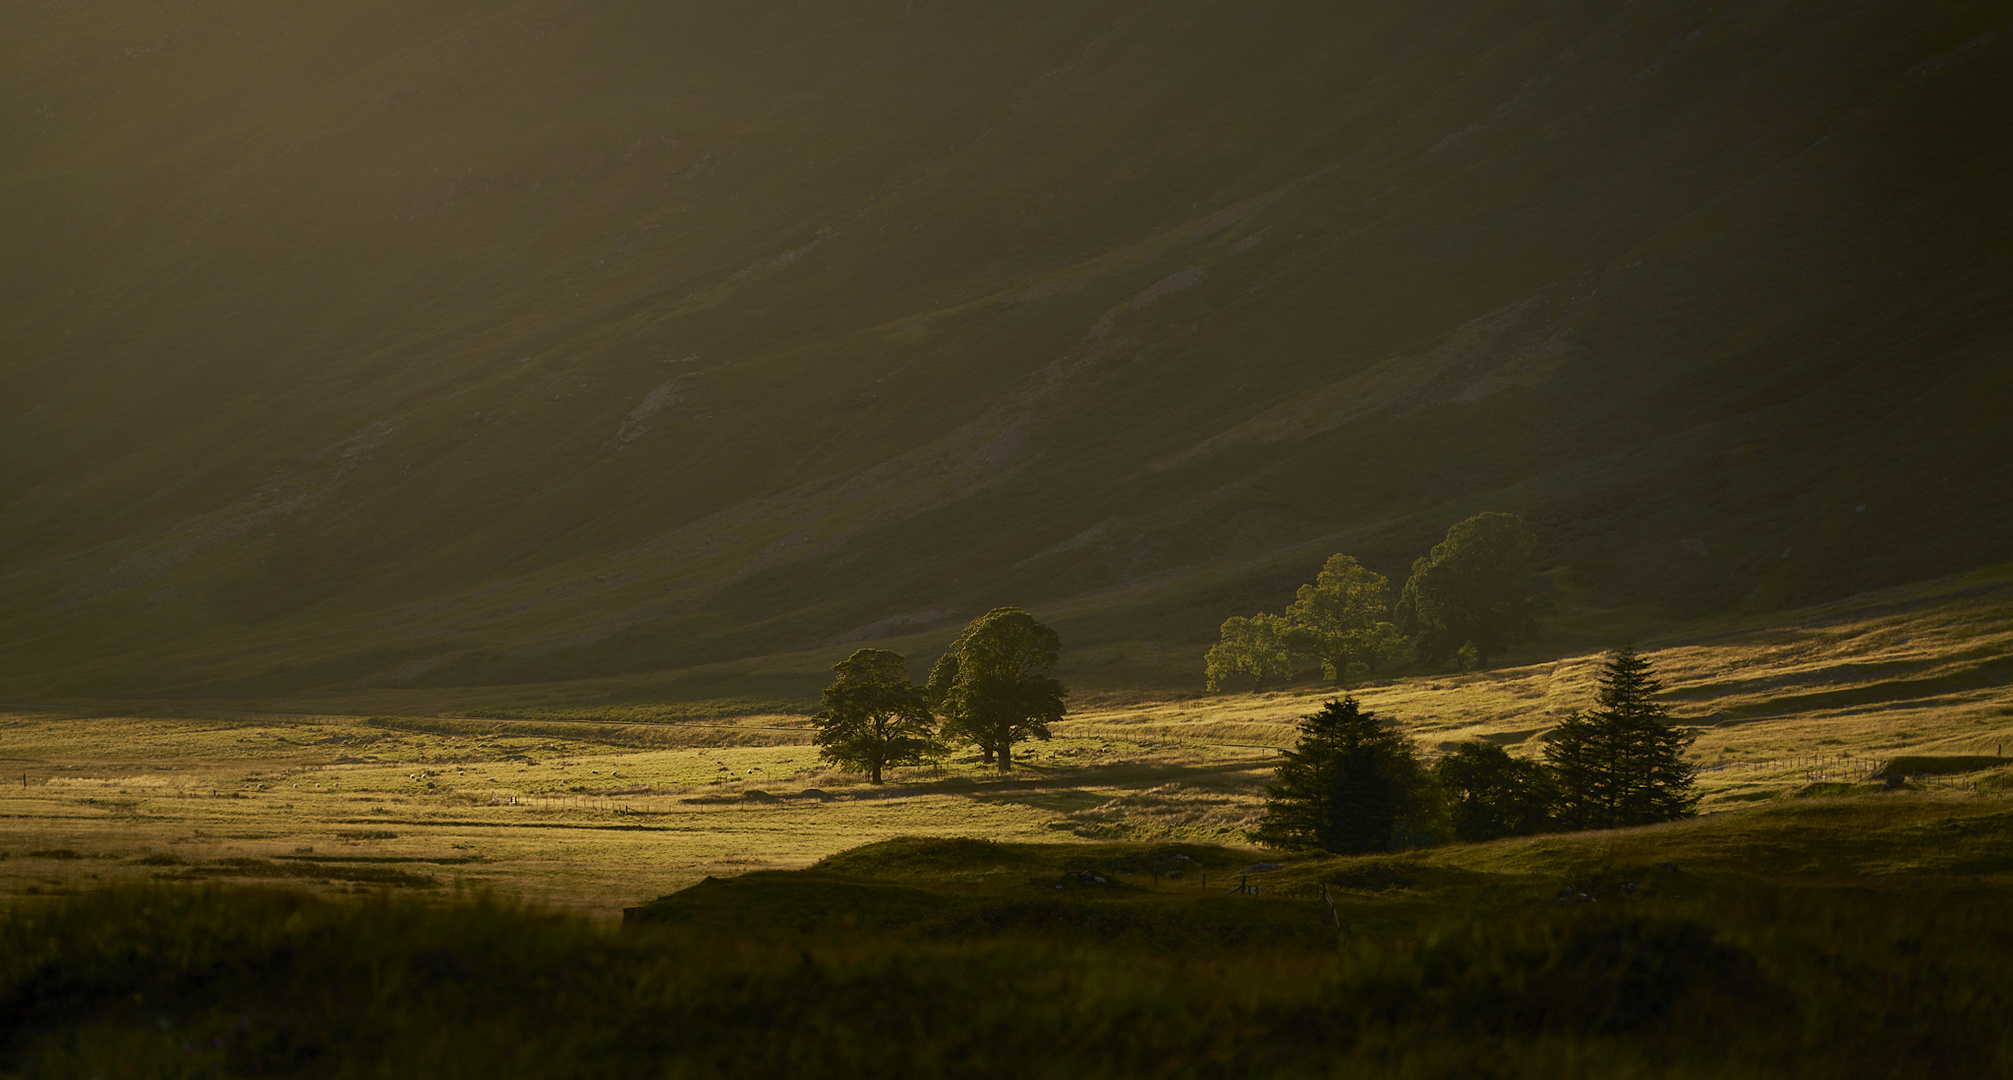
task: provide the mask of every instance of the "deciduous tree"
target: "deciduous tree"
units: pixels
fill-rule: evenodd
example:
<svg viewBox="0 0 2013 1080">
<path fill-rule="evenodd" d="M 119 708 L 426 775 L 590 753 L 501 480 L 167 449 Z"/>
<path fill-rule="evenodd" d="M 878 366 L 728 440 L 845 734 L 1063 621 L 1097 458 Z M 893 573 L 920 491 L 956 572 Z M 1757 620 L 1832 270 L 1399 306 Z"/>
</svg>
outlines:
<svg viewBox="0 0 2013 1080">
<path fill-rule="evenodd" d="M 1536 637 L 1537 618 L 1549 608 L 1549 589 L 1531 574 L 1532 536 L 1520 518 L 1510 514 L 1491 512 L 1476 515 L 1451 527 L 1444 540 L 1416 562 L 1398 603 L 1399 628 L 1414 638 L 1421 660 L 1440 664 L 1472 643 L 1480 667 L 1513 643 Z"/>
<path fill-rule="evenodd" d="M 1286 626 L 1284 619 L 1276 615 L 1262 613 L 1249 617 L 1232 616 L 1221 625 L 1219 643 L 1209 649 L 1204 658 L 1208 689 L 1212 692 L 1220 691 L 1233 678 L 1248 677 L 1253 680 L 1252 693 L 1261 693 L 1268 679 L 1289 677 L 1292 672 L 1291 656 L 1285 642 Z"/>
<path fill-rule="evenodd" d="M 1389 580 L 1361 565 L 1354 557 L 1337 553 L 1328 559 L 1312 584 L 1302 586 L 1285 614 L 1287 644 L 1294 652 L 1320 660 L 1325 675 L 1338 687 L 1347 687 L 1353 669 L 1375 674 L 1379 659 L 1401 656 L 1405 645 L 1404 635 L 1390 619 Z"/>
<path fill-rule="evenodd" d="M 988 761 L 996 761 L 1001 774 L 1011 770 L 1012 746 L 1029 738 L 1050 739 L 1049 725 L 1065 715 L 1067 689 L 1047 674 L 1059 660 L 1059 638 L 1055 631 L 1019 608 L 1002 607 L 983 615 L 968 625 L 932 670 L 927 690 L 944 722 L 943 735 L 976 744 Z"/>
<path fill-rule="evenodd" d="M 812 719 L 818 731 L 814 741 L 823 760 L 843 770 L 867 772 L 873 784 L 881 784 L 885 767 L 920 763 L 938 747 L 932 736 L 936 725 L 923 688 L 912 683 L 902 656 L 885 650 L 861 649 L 833 667 L 835 682 L 821 693 L 824 709 Z"/>
<path fill-rule="evenodd" d="M 1471 740 L 1457 746 L 1434 763 L 1431 772 L 1447 802 L 1452 831 L 1456 840 L 1479 841 L 1543 831 L 1549 823 L 1551 796 L 1550 772 L 1540 763 L 1513 757 L 1499 745 L 1481 740 Z"/>
</svg>

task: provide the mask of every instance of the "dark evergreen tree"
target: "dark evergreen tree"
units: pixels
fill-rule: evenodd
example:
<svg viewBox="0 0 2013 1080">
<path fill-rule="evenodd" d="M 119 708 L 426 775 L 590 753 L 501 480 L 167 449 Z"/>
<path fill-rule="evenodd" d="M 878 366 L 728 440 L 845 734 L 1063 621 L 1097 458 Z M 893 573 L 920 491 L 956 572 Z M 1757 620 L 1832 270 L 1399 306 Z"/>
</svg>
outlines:
<svg viewBox="0 0 2013 1080">
<path fill-rule="evenodd" d="M 1321 711 L 1301 718 L 1297 743 L 1277 770 L 1275 782 L 1267 786 L 1267 813 L 1250 837 L 1256 842 L 1281 848 L 1314 847 L 1341 854 L 1392 850 L 1419 836 L 1432 812 L 1426 777 L 1411 740 L 1360 707 L 1353 697 L 1327 703 Z"/>
<path fill-rule="evenodd" d="M 821 693 L 825 708 L 813 718 L 821 759 L 839 768 L 868 773 L 873 784 L 880 784 L 885 767 L 920 763 L 938 747 L 932 737 L 935 723 L 922 687 L 912 683 L 901 655 L 883 650 L 861 649 L 834 667 L 835 682 Z"/>
<path fill-rule="evenodd" d="M 1476 665 L 1486 667 L 1490 658 L 1516 642 L 1536 637 L 1537 618 L 1549 608 L 1550 594 L 1546 584 L 1531 574 L 1532 537 L 1521 519 L 1508 513 L 1481 513 L 1452 526 L 1443 541 L 1415 563 L 1396 610 L 1400 629 L 1413 637 L 1421 660 L 1436 665 L 1472 646 Z"/>
<path fill-rule="evenodd" d="M 1543 755 L 1552 779 L 1554 824 L 1567 831 L 1607 827 L 1613 823 L 1610 810 L 1615 804 L 1612 779 L 1615 763 L 1622 757 L 1614 729 L 1595 720 L 1590 714 L 1575 711 L 1546 734 Z"/>
<path fill-rule="evenodd" d="M 1647 660 L 1628 645 L 1615 652 L 1601 671 L 1594 710 L 1569 716 L 1548 734 L 1545 755 L 1555 786 L 1554 818 L 1567 829 L 1594 829 L 1642 825 L 1693 816 L 1696 804 L 1695 769 L 1683 756 L 1697 735 L 1675 726 L 1666 707 L 1655 700 L 1662 688 Z"/>
<path fill-rule="evenodd" d="M 1547 829 L 1552 800 L 1550 771 L 1538 762 L 1516 758 L 1494 743 L 1475 739 L 1461 744 L 1434 763 L 1431 771 L 1448 805 L 1451 828 L 1456 840 L 1479 841 L 1539 832 Z"/>
</svg>

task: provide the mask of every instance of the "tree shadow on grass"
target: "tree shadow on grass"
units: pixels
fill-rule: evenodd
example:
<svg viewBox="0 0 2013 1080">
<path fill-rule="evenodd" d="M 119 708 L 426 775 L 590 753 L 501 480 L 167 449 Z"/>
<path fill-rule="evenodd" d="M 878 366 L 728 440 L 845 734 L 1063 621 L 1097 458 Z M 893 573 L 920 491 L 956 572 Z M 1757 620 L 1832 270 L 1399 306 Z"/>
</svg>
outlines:
<svg viewBox="0 0 2013 1080">
<path fill-rule="evenodd" d="M 1099 770 L 1073 770 L 1065 777 L 993 784 L 955 792 L 983 805 L 1013 804 L 1060 813 L 1086 809 L 1115 797 L 1113 793 L 1128 794 L 1178 782 L 1203 787 L 1222 787 L 1226 778 L 1234 774 L 1270 771 L 1270 764 L 1226 763 L 1216 764 L 1175 765 L 1159 768 L 1144 768 L 1121 775 L 1112 774 L 1123 766 L 1105 766 L 1105 775 L 1099 776 Z M 1082 790 L 1091 787 L 1106 789 L 1099 791 Z"/>
</svg>

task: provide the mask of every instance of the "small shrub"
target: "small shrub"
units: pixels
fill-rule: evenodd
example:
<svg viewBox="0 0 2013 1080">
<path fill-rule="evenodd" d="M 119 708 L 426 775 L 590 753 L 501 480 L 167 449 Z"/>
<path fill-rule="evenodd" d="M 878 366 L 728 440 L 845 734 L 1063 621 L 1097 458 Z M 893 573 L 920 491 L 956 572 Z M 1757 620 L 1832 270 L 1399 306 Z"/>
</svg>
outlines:
<svg viewBox="0 0 2013 1080">
<path fill-rule="evenodd" d="M 1627 916 L 1511 930 L 1489 929 L 1416 947 L 1402 958 L 1400 972 L 1364 981 L 1355 991 L 1368 999 L 1364 1007 L 1393 1021 L 1435 1012 L 1451 1027 L 1496 1035 L 1557 1033 L 1577 1035 L 1616 1034 L 1639 1031 L 1667 1020 L 1682 1001 L 1698 993 L 1751 998 L 1761 984 L 1757 965 L 1748 954 L 1719 942 L 1710 928 L 1699 922 Z"/>
</svg>

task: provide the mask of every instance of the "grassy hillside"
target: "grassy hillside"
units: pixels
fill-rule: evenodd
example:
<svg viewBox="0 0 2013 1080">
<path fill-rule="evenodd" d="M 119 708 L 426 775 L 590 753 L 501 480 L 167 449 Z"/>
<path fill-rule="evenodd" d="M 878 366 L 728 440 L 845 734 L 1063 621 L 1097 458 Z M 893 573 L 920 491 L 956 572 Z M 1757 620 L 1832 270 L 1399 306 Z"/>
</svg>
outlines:
<svg viewBox="0 0 2013 1080">
<path fill-rule="evenodd" d="M 804 656 L 811 671 L 858 642 L 937 632 L 1002 601 L 1055 613 L 1069 643 L 1146 654 L 1203 640 L 1225 615 L 1276 605 L 1335 549 L 1396 575 L 1452 521 L 1482 508 L 1519 511 L 1541 528 L 1545 560 L 1589 605 L 1674 615 L 1790 606 L 2004 561 L 2013 231 L 2004 127 L 2013 27 L 1993 3 L 1379 3 L 1266 10 L 1219 2 L 509 3 L 212 4 L 196 9 L 100 0 L 14 7 L 0 49 L 0 402 L 0 688 L 10 695 L 262 697 L 619 678 L 684 667 L 686 696 L 718 696 L 752 656 Z"/>
</svg>

